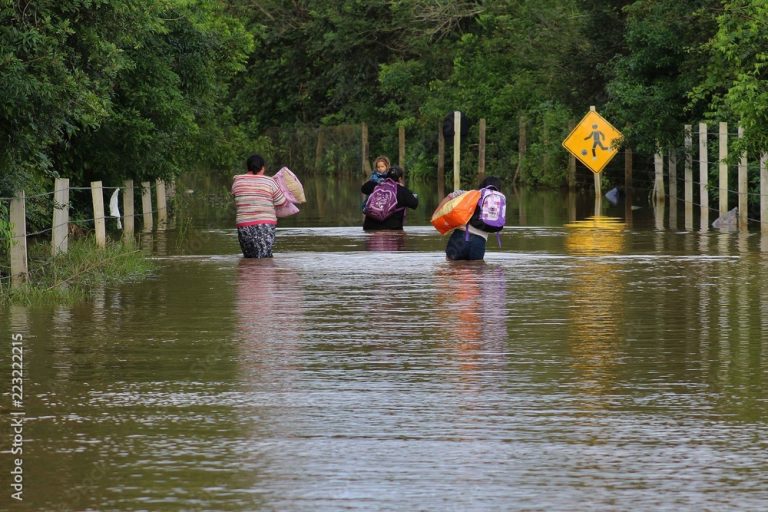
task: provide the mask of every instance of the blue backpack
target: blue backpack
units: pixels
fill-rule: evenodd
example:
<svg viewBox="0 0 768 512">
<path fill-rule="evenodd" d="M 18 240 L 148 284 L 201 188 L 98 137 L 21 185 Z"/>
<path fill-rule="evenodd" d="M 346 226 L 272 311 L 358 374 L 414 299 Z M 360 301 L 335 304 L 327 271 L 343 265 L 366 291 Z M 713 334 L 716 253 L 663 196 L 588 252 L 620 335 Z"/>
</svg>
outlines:
<svg viewBox="0 0 768 512">
<path fill-rule="evenodd" d="M 367 198 L 363 212 L 367 216 L 379 221 L 383 221 L 399 210 L 405 209 L 397 207 L 397 183 L 390 179 L 386 179 L 378 184 Z"/>
</svg>

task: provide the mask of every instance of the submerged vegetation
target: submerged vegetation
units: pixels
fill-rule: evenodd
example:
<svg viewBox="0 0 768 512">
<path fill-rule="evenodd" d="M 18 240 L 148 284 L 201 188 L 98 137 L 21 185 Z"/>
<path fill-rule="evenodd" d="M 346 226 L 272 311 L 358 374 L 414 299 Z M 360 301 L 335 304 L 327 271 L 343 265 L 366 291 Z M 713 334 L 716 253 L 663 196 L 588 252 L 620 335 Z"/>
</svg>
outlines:
<svg viewBox="0 0 768 512">
<path fill-rule="evenodd" d="M 29 281 L 13 289 L 7 280 L 0 281 L 0 303 L 10 303 L 30 305 L 56 303 L 73 303 L 87 298 L 97 289 L 105 285 L 132 281 L 146 277 L 153 271 L 154 266 L 141 250 L 130 245 L 117 242 L 108 242 L 104 249 L 98 248 L 92 237 L 71 241 L 67 252 L 54 257 L 50 256 L 50 243 L 33 243 L 29 248 Z"/>
</svg>

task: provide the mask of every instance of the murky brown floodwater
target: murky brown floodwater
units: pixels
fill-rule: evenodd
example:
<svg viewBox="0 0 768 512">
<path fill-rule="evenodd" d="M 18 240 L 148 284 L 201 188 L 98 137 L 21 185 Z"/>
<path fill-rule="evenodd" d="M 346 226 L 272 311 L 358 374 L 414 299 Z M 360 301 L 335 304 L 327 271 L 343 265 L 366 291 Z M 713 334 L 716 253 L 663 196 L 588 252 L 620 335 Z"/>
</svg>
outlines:
<svg viewBox="0 0 768 512">
<path fill-rule="evenodd" d="M 436 199 L 426 185 L 417 189 L 425 206 L 410 214 L 405 234 L 365 234 L 360 230 L 359 197 L 354 182 L 307 182 L 309 201 L 300 215 L 281 223 L 274 260 L 242 260 L 223 187 L 192 193 L 194 227 L 182 241 L 175 231 L 144 238 L 144 246 L 158 257 L 159 272 L 149 281 L 97 290 L 91 302 L 74 307 L 12 308 L 1 311 L 3 409 L 0 508 L 7 510 L 202 510 L 244 511 L 431 510 L 764 510 L 768 503 L 768 352 L 764 333 L 768 324 L 768 242 L 761 235 L 690 231 L 672 227 L 644 204 L 627 219 L 624 206 L 603 205 L 597 219 L 589 196 L 568 201 L 555 192 L 512 196 L 500 251 L 492 238 L 484 264 L 447 263 L 442 252 L 445 240 L 427 224 Z M 11 499 L 10 338 L 17 333 L 24 339 L 23 503 Z"/>
</svg>

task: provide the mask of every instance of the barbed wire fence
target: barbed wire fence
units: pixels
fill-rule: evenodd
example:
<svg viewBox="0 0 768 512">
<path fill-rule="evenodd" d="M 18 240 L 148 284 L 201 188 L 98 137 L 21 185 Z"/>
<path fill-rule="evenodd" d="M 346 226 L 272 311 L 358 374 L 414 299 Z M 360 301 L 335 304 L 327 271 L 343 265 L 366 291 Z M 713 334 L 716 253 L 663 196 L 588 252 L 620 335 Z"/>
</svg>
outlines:
<svg viewBox="0 0 768 512">
<path fill-rule="evenodd" d="M 68 185 L 68 180 L 56 180 L 53 191 L 26 196 L 23 191 L 12 197 L 0 197 L 0 288 L 8 287 L 35 280 L 35 272 L 52 264 L 58 255 L 68 252 L 68 239 L 94 233 L 97 246 L 104 247 L 107 240 L 106 220 L 115 221 L 115 231 L 122 232 L 119 238 L 134 243 L 136 218 L 141 218 L 142 232 L 150 232 L 155 228 L 160 232 L 168 227 L 168 197 L 175 197 L 175 185 L 171 182 L 168 186 L 164 181 L 142 182 L 140 189 L 135 189 L 131 180 L 126 180 L 122 186 L 102 186 L 100 182 L 93 182 L 88 187 Z M 44 214 L 51 220 L 50 226 L 27 232 L 28 208 L 36 213 L 34 225 L 41 225 L 40 218 Z M 90 194 L 92 207 L 88 209 L 72 210 L 72 204 L 88 204 L 88 197 L 72 198 L 79 194 Z M 35 244 L 34 265 L 30 270 L 28 246 Z M 104 195 L 109 197 L 110 212 L 104 210 Z M 140 198 L 141 210 L 134 208 L 137 194 Z M 39 251 L 41 245 L 49 245 L 50 251 Z"/>
</svg>

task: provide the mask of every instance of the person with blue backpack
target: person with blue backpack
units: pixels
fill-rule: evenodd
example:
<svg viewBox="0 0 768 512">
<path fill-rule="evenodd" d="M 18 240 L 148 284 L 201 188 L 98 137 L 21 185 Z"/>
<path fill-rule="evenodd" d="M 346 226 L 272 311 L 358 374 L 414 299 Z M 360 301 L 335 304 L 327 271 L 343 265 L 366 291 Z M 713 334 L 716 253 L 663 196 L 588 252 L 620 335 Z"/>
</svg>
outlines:
<svg viewBox="0 0 768 512">
<path fill-rule="evenodd" d="M 406 208 L 416 209 L 418 205 L 418 197 L 403 185 L 403 170 L 398 166 L 391 166 L 388 171 L 384 180 L 379 182 L 372 179 L 362 185 L 361 192 L 368 196 L 363 211 L 365 215 L 363 226 L 363 230 L 367 231 L 386 230 L 403 230 Z"/>
<path fill-rule="evenodd" d="M 493 176 L 487 176 L 480 184 L 481 195 L 476 208 L 469 221 L 466 225 L 457 227 L 450 235 L 445 251 L 447 260 L 483 260 L 485 254 L 487 238 L 492 233 L 496 233 L 500 245 L 499 233 L 505 224 L 506 199 L 501 190 L 501 180 Z M 452 194 L 464 193 L 462 191 L 457 191 Z"/>
</svg>

